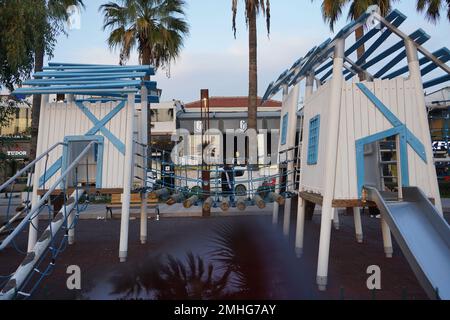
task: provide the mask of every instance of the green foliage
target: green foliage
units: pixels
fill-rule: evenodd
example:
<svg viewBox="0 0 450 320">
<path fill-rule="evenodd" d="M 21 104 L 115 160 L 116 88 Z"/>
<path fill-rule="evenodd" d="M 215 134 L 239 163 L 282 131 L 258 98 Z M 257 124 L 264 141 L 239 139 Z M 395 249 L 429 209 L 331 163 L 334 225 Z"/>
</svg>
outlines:
<svg viewBox="0 0 450 320">
<path fill-rule="evenodd" d="M 370 5 L 378 5 L 380 8 L 382 16 L 390 12 L 394 3 L 400 0 L 322 0 L 322 14 L 325 22 L 329 24 L 331 30 L 333 30 L 338 19 L 342 16 L 344 8 L 348 5 L 350 5 L 348 13 L 348 20 L 354 20 L 360 17 L 367 9 Z M 450 20 L 450 0 L 417 0 L 417 11 L 421 12 L 425 12 L 426 18 L 435 23 L 441 16 L 441 11 L 445 11 L 449 20 Z"/>
<path fill-rule="evenodd" d="M 440 19 L 441 15 L 441 11 L 445 11 L 443 12 L 446 13 L 447 18 L 450 22 L 450 0 L 418 0 L 417 3 L 417 11 L 421 12 L 425 12 L 426 17 L 429 21 L 434 22 L 435 22 Z"/>
<path fill-rule="evenodd" d="M 121 52 L 121 64 L 128 60 L 132 50 L 137 49 L 142 64 L 151 64 L 156 68 L 168 66 L 173 61 L 177 58 L 184 43 L 184 38 L 189 32 L 189 27 L 184 18 L 184 13 L 185 1 L 181 0 L 122 0 L 120 4 L 114 2 L 110 2 L 101 6 L 100 9 L 104 15 L 104 29 L 110 29 L 111 32 L 108 39 L 108 43 L 111 49 L 120 48 Z"/>
<path fill-rule="evenodd" d="M 65 33 L 65 23 L 68 17 L 66 10 L 69 5 L 84 6 L 82 0 L 22 0 L 18 1 L 0 0 L 0 83 L 6 86 L 9 90 L 13 90 L 15 86 L 20 85 L 23 80 L 29 77 L 34 68 L 36 54 L 41 52 L 52 58 L 57 38 L 61 33 Z"/>
<path fill-rule="evenodd" d="M 384 17 L 392 8 L 392 4 L 399 0 L 331 0 L 322 0 L 322 13 L 324 21 L 329 24 L 331 30 L 333 30 L 335 25 L 337 21 L 341 16 L 345 7 L 350 4 L 348 15 L 348 20 L 355 20 L 365 13 L 369 6 L 373 5 L 377 5 L 380 7 L 381 13 Z"/>
<path fill-rule="evenodd" d="M 5 127 L 9 125 L 13 119 L 13 117 L 16 111 L 13 104 L 8 101 L 0 100 L 0 127 Z"/>
<path fill-rule="evenodd" d="M 247 26 L 252 13 L 252 12 L 256 11 L 257 15 L 260 11 L 266 18 L 266 25 L 268 34 L 270 34 L 271 8 L 270 10 L 270 0 L 245 0 L 245 15 Z M 232 0 L 232 29 L 236 38 L 236 31 L 237 33 L 236 24 L 236 18 L 238 6 L 238 0 Z"/>
</svg>

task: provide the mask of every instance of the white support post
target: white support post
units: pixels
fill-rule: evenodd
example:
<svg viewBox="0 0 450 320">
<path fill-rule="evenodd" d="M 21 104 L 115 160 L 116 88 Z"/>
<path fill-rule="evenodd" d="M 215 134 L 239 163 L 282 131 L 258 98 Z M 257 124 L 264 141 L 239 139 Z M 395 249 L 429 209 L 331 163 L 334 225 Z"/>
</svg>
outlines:
<svg viewBox="0 0 450 320">
<path fill-rule="evenodd" d="M 276 225 L 277 223 L 278 225 L 279 215 L 279 204 L 276 202 L 274 202 L 273 207 L 272 223 Z M 283 94 L 282 101 L 283 107 L 287 102 L 287 101 L 289 93 L 289 88 L 286 84 L 283 87 Z M 281 170 L 279 170 L 278 175 L 279 175 L 276 179 L 276 185 L 280 185 L 281 179 L 280 181 Z M 278 145 L 281 146 L 281 131 L 280 134 Z M 278 155 L 278 163 L 281 160 L 279 154 Z M 284 231 L 284 226 L 285 224 L 283 221 L 283 229 Z M 281 148 L 279 148 L 279 153 L 281 150 Z"/>
<path fill-rule="evenodd" d="M 295 252 L 297 257 L 300 258 L 303 254 L 304 233 L 305 215 L 305 200 L 303 199 L 299 196 L 298 201 L 297 222 L 296 230 L 295 247 Z"/>
<path fill-rule="evenodd" d="M 295 252 L 297 257 L 300 258 L 303 254 L 304 231 L 305 217 L 306 204 L 305 200 L 300 197 L 300 190 L 298 190 L 299 195 L 298 196 L 297 221 L 296 231 L 295 246 Z M 315 76 L 311 73 L 306 77 L 305 100 L 304 102 L 306 103 L 308 99 L 312 96 L 314 87 Z M 298 152 L 297 156 L 301 157 L 302 153 L 303 143 L 296 152 Z M 302 171 L 300 171 L 300 186 L 302 179 Z M 301 129 L 303 131 L 303 120 L 302 118 Z"/>
<path fill-rule="evenodd" d="M 145 157 L 142 162 L 143 171 L 142 178 L 142 186 L 143 190 L 141 194 L 140 222 L 140 240 L 143 245 L 147 242 L 148 229 L 147 227 L 148 221 L 147 194 L 146 190 L 147 172 L 147 157 L 151 156 L 147 150 L 148 147 L 143 147 L 144 150 L 143 154 Z M 148 124 L 147 120 L 148 110 L 148 90 L 146 86 L 147 85 L 143 85 L 141 91 L 142 102 L 141 105 L 141 115 L 140 122 L 141 120 L 140 130 L 141 130 L 140 134 L 141 142 L 143 146 L 147 146 L 148 142 L 148 133 L 147 128 Z"/>
<path fill-rule="evenodd" d="M 354 222 L 355 228 L 356 239 L 358 243 L 362 243 L 363 241 L 363 234 L 362 225 L 360 208 L 356 207 L 352 208 L 347 208 L 350 210 L 348 211 L 353 211 Z"/>
<path fill-rule="evenodd" d="M 410 76 L 410 80 L 414 82 L 415 92 L 416 96 L 415 99 L 418 105 L 418 110 L 416 110 L 420 122 L 421 132 L 421 139 L 425 147 L 427 162 L 427 175 L 431 189 L 431 193 L 435 201 L 435 206 L 440 214 L 443 216 L 443 211 L 437 180 L 437 175 L 434 161 L 434 157 L 431 142 L 430 130 L 429 126 L 424 93 L 420 66 L 418 56 L 418 51 L 416 46 L 412 40 L 408 38 L 405 41 L 405 45 Z"/>
<path fill-rule="evenodd" d="M 340 229 L 339 212 L 338 208 L 334 208 L 333 211 L 333 223 L 335 230 L 339 230 Z"/>
<path fill-rule="evenodd" d="M 286 149 L 291 150 L 286 152 L 287 164 L 286 191 L 294 191 L 293 184 L 294 186 L 295 168 L 295 150 L 293 149 L 295 146 L 295 140 L 297 129 L 297 115 L 298 103 L 300 91 L 300 84 L 296 84 L 292 89 L 288 96 L 287 92 L 287 88 L 286 90 L 283 103 L 288 103 L 287 107 L 289 112 L 288 125 L 289 131 L 287 135 Z M 292 203 L 292 198 L 287 198 L 285 202 L 284 209 L 283 234 L 288 237 L 290 232 L 290 226 Z M 280 137 L 281 140 L 281 134 Z"/>
<path fill-rule="evenodd" d="M 124 169 L 123 192 L 122 206 L 121 223 L 120 233 L 119 256 L 120 262 L 125 262 L 127 258 L 128 246 L 129 221 L 130 209 L 130 202 L 132 182 L 133 162 L 133 147 L 134 143 L 133 143 L 135 103 L 135 94 L 129 94 L 126 110 L 127 114 L 126 145 Z"/>
<path fill-rule="evenodd" d="M 75 228 L 74 223 L 75 217 L 75 213 L 71 213 L 67 218 L 68 237 L 68 243 L 69 245 L 73 245 L 75 242 Z"/>
<path fill-rule="evenodd" d="M 279 206 L 278 202 L 274 201 L 273 206 L 273 207 L 272 223 L 277 226 L 278 222 L 279 210 Z M 277 185 L 279 183 L 279 179 L 277 177 L 276 181 Z"/>
<path fill-rule="evenodd" d="M 310 74 L 306 77 L 305 90 L 305 102 L 311 97 L 313 93 L 315 77 L 314 74 Z"/>
<path fill-rule="evenodd" d="M 286 197 L 284 206 L 283 223 L 283 235 L 288 238 L 290 230 L 291 206 L 292 203 L 291 198 L 287 198 Z M 289 178 L 287 182 L 288 184 L 290 183 Z"/>
<path fill-rule="evenodd" d="M 38 194 L 39 184 L 39 179 L 42 173 L 40 169 L 42 166 L 38 163 L 36 163 L 34 168 L 33 183 L 33 187 L 31 203 L 32 205 L 31 209 L 35 208 L 38 205 L 40 198 Z M 29 230 L 27 251 L 30 252 L 32 251 L 36 243 L 38 234 L 39 214 L 35 214 L 37 215 L 33 218 L 32 218 L 30 223 Z M 49 101 L 49 95 L 41 95 L 41 102 L 39 122 L 42 126 L 46 108 Z M 38 134 L 37 144 L 36 149 L 36 156 L 39 156 L 42 152 L 42 145 L 44 136 L 42 134 Z"/>
<path fill-rule="evenodd" d="M 326 154 L 324 158 L 326 160 L 324 174 L 325 180 L 323 185 L 325 186 L 323 199 L 322 210 L 319 249 L 317 275 L 317 282 L 319 290 L 325 290 L 327 283 L 330 242 L 331 238 L 331 223 L 333 216 L 332 202 L 334 195 L 334 191 L 336 172 L 338 138 L 339 136 L 339 127 L 343 79 L 344 52 L 345 48 L 345 40 L 341 38 L 337 40 L 334 51 L 333 74 L 328 112 L 328 117 L 329 121 L 327 131 L 327 137 L 325 137 L 327 145 Z"/>
<path fill-rule="evenodd" d="M 382 214 L 381 216 L 381 225 L 383 241 L 384 251 L 387 258 L 392 258 L 393 252 L 392 240 L 391 235 L 390 229 L 383 216 Z"/>
</svg>

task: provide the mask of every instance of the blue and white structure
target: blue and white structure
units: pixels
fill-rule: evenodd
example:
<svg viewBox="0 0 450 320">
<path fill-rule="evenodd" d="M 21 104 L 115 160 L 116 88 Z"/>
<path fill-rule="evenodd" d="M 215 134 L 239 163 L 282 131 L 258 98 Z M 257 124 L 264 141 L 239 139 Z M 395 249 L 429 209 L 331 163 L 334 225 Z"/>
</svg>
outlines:
<svg viewBox="0 0 450 320">
<path fill-rule="evenodd" d="M 37 205 L 40 195 L 56 183 L 66 169 L 86 146 L 94 141 L 96 145 L 84 160 L 87 164 L 77 167 L 77 177 L 87 177 L 82 183 L 93 190 L 105 193 L 123 193 L 123 200 L 119 257 L 121 261 L 126 261 L 128 242 L 128 228 L 130 208 L 130 191 L 142 186 L 145 191 L 146 152 L 147 148 L 147 104 L 160 102 L 155 82 L 146 80 L 155 73 L 151 66 L 125 66 L 52 63 L 41 72 L 37 72 L 32 80 L 24 81 L 24 87 L 15 90 L 15 95 L 42 95 L 37 151 L 38 155 L 43 153 L 57 143 L 62 143 L 63 147 L 49 153 L 46 161 L 37 163 L 35 171 L 32 204 Z M 146 201 L 142 201 L 141 220 L 141 241 L 145 243 L 147 236 L 147 222 Z M 38 214 L 30 226 L 29 243 L 29 252 L 35 246 L 37 237 L 36 227 L 39 218 Z M 65 94 L 64 101 L 50 101 L 49 96 L 56 94 Z M 73 187 L 73 172 L 63 179 L 68 187 Z M 73 242 L 73 229 L 68 242 Z M 144 191 L 141 196 L 146 200 L 146 195 Z"/>
<path fill-rule="evenodd" d="M 407 19 L 401 12 L 394 10 L 384 18 L 372 6 L 367 13 L 341 30 L 335 37 L 312 49 L 268 87 L 264 99 L 269 99 L 283 89 L 283 95 L 296 94 L 302 80 L 306 81 L 305 88 L 303 114 L 303 142 L 298 155 L 301 159 L 301 165 L 296 243 L 296 251 L 300 257 L 302 251 L 306 201 L 322 205 L 320 240 L 317 274 L 317 283 L 320 289 L 326 289 L 332 220 L 337 220 L 336 208 L 345 208 L 353 210 L 357 240 L 362 243 L 363 235 L 359 208 L 365 205 L 367 199 L 378 204 L 372 191 L 369 198 L 364 188 L 369 187 L 382 191 L 378 142 L 390 138 L 396 142 L 396 157 L 398 192 L 395 196 L 396 203 L 404 204 L 412 193 L 405 189 L 412 186 L 417 187 L 426 197 L 420 201 L 434 201 L 434 205 L 425 208 L 434 208 L 442 233 L 436 231 L 428 235 L 442 245 L 435 253 L 444 256 L 442 268 L 448 271 L 450 267 L 450 230 L 442 217 L 442 209 L 436 176 L 424 94 L 424 89 L 442 84 L 450 80 L 450 67 L 446 64 L 450 59 L 450 52 L 446 47 L 431 53 L 422 46 L 431 37 L 420 29 L 407 36 L 398 27 Z M 405 250 L 412 252 L 411 264 L 416 274 L 424 275 L 422 283 L 429 293 L 438 287 L 443 294 L 449 282 L 448 275 L 444 288 L 442 278 L 436 284 L 419 259 L 422 252 L 414 252 L 414 244 L 405 240 Z M 392 255 L 391 228 L 394 235 L 405 236 L 398 225 L 394 211 L 384 211 L 380 207 L 385 252 L 388 257 Z M 376 26 L 367 28 L 364 36 L 357 41 L 352 40 L 356 29 L 374 21 L 378 22 Z M 365 54 L 359 58 L 355 58 L 357 49 L 365 45 Z M 287 135 L 295 135 L 295 125 L 289 125 Z M 286 114 L 293 104 L 286 103 L 284 107 Z M 399 215 L 408 214 L 405 210 L 399 210 Z"/>
</svg>

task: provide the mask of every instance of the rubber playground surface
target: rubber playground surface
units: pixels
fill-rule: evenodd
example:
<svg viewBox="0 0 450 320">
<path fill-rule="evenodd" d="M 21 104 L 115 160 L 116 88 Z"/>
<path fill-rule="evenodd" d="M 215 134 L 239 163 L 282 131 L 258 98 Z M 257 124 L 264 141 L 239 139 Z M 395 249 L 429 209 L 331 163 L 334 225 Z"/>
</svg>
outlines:
<svg viewBox="0 0 450 320">
<path fill-rule="evenodd" d="M 395 242 L 393 258 L 388 259 L 384 257 L 380 225 L 380 220 L 363 214 L 364 244 L 355 242 L 352 216 L 341 215 L 341 225 L 339 230 L 333 229 L 330 253 L 328 289 L 324 292 L 317 291 L 315 280 L 321 216 L 315 215 L 312 221 L 307 221 L 305 227 L 305 245 L 303 258 L 299 259 L 295 256 L 293 248 L 295 219 L 291 223 L 290 239 L 283 238 L 281 227 L 272 225 L 270 216 L 215 217 L 207 219 L 197 218 L 169 218 L 149 221 L 149 242 L 143 246 L 139 240 L 139 220 L 130 221 L 129 255 L 126 263 L 118 263 L 118 240 L 120 220 L 80 220 L 76 232 L 76 243 L 68 247 L 57 258 L 55 267 L 49 276 L 44 278 L 34 293 L 31 299 L 224 299 L 428 299 Z M 4 275 L 14 270 L 24 257 L 9 247 L 0 257 L 0 274 Z M 370 265 L 378 265 L 381 270 L 381 290 L 374 292 L 367 289 L 366 281 L 370 275 L 365 272 Z M 78 265 L 81 271 L 81 290 L 68 290 L 66 284 L 69 275 L 65 272 L 70 265 Z M 16 243 L 19 248 L 25 248 L 25 236 Z M 154 276 L 164 274 L 163 278 Z M 229 275 L 224 275 L 229 268 Z"/>
</svg>

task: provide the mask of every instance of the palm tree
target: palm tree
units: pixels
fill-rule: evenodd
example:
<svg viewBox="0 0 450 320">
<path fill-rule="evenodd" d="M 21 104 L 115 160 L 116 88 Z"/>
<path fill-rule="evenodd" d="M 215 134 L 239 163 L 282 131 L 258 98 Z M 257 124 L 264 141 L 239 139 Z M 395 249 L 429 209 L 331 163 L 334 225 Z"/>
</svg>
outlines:
<svg viewBox="0 0 450 320">
<path fill-rule="evenodd" d="M 152 65 L 156 68 L 169 66 L 179 55 L 184 43 L 184 38 L 189 34 L 189 26 L 184 18 L 185 14 L 184 10 L 185 4 L 185 0 L 122 0 L 120 5 L 114 2 L 110 2 L 99 7 L 104 13 L 104 29 L 110 29 L 110 34 L 107 41 L 111 49 L 119 47 L 121 51 L 120 56 L 120 65 L 128 60 L 133 49 L 138 49 L 140 63 L 143 65 Z M 149 145 L 151 145 L 151 122 L 152 110 L 148 107 L 148 129 Z M 149 165 L 151 168 L 151 159 L 149 159 Z"/>
<path fill-rule="evenodd" d="M 348 20 L 355 20 L 365 13 L 369 6 L 374 5 L 379 5 L 382 17 L 389 13 L 392 7 L 392 3 L 399 0 L 322 0 L 322 14 L 324 19 L 329 25 L 332 32 L 337 21 L 341 17 L 343 9 L 349 4 L 350 4 L 348 15 Z M 364 27 L 362 26 L 355 30 L 355 38 L 357 42 L 364 35 Z M 357 58 L 360 59 L 363 55 L 365 51 L 364 45 L 363 45 L 357 49 Z M 365 79 L 365 75 L 362 73 L 358 75 L 361 81 Z"/>
<path fill-rule="evenodd" d="M 371 5 L 378 5 L 381 11 L 381 15 L 385 16 L 391 9 L 393 3 L 400 0 L 322 0 L 322 13 L 325 21 L 330 24 L 330 29 L 333 31 L 335 24 L 342 14 L 343 8 L 350 4 L 348 15 L 348 20 L 354 20 L 360 17 L 367 9 Z M 447 10 L 447 17 L 450 22 L 450 0 L 417 0 L 417 11 L 421 12 L 425 11 L 426 18 L 435 23 L 440 18 L 442 10 Z M 361 27 L 354 31 L 356 40 L 360 39 L 364 34 L 364 28 Z M 364 54 L 365 50 L 364 45 L 357 49 L 357 55 L 358 59 Z M 361 81 L 365 75 L 360 74 Z"/>
<path fill-rule="evenodd" d="M 35 9 L 36 28 L 41 30 L 37 30 L 38 39 L 36 40 L 34 60 L 34 71 L 39 72 L 43 70 L 44 58 L 46 53 L 51 57 L 56 41 L 56 37 L 61 33 L 67 34 L 65 30 L 64 25 L 69 17 L 67 10 L 70 6 L 76 6 L 80 8 L 84 8 L 84 4 L 82 0 L 39 0 L 34 3 Z M 31 142 L 30 159 L 34 159 L 36 155 L 37 137 L 39 126 L 39 119 L 41 103 L 41 95 L 34 95 L 33 98 L 32 115 L 31 132 Z"/>
<path fill-rule="evenodd" d="M 447 17 L 450 22 L 450 0 L 418 0 L 417 3 L 417 11 L 421 12 L 425 11 L 426 17 L 426 18 L 432 22 L 436 22 L 440 18 L 441 14 L 441 10 L 447 11 Z"/>
<path fill-rule="evenodd" d="M 257 79 L 257 29 L 256 18 L 261 11 L 266 18 L 267 32 L 270 33 L 270 0 L 245 0 L 245 14 L 249 35 L 249 85 L 248 108 L 248 120 L 247 129 L 257 129 L 257 92 L 258 88 Z M 236 19 L 238 0 L 232 0 L 232 10 L 233 14 L 232 21 L 232 26 L 235 37 L 236 37 Z"/>
<path fill-rule="evenodd" d="M 168 66 L 173 61 L 177 58 L 183 46 L 184 38 L 189 32 L 189 27 L 184 18 L 185 14 L 184 10 L 185 0 L 122 0 L 120 5 L 114 2 L 110 2 L 100 6 L 100 10 L 102 10 L 104 15 L 104 29 L 110 29 L 111 31 L 107 41 L 112 50 L 120 46 L 122 63 L 128 60 L 133 49 L 137 49 L 141 64 L 146 65 L 152 65 L 156 68 Z"/>
</svg>

